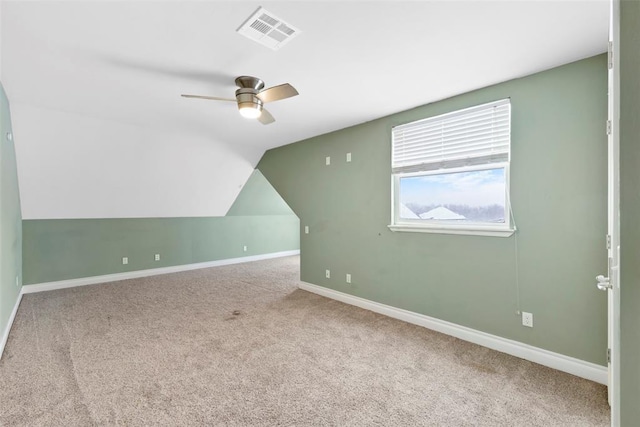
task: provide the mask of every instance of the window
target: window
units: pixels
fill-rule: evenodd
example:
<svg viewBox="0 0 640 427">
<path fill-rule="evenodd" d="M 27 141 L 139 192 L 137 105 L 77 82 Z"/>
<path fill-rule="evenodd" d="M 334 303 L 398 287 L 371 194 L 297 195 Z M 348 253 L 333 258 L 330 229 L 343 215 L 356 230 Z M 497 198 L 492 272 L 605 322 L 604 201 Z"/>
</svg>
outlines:
<svg viewBox="0 0 640 427">
<path fill-rule="evenodd" d="M 395 231 L 413 231 L 442 233 L 508 236 L 512 234 L 509 193 L 510 139 L 510 101 L 507 99 L 397 126 L 392 129 L 392 148 L 393 208 L 391 229 Z"/>
</svg>

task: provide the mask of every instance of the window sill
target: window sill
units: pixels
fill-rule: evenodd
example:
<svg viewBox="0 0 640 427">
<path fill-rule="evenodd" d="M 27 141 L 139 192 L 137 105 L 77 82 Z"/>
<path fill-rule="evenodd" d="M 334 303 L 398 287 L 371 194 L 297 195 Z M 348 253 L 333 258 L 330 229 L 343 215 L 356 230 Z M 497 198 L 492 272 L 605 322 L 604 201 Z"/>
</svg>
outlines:
<svg viewBox="0 0 640 427">
<path fill-rule="evenodd" d="M 508 237 L 514 234 L 516 230 L 511 228 L 485 227 L 464 228 L 458 227 L 446 227 L 442 226 L 438 227 L 417 225 L 401 224 L 393 224 L 387 226 L 391 231 L 398 232 L 413 232 L 441 234 L 469 235 L 499 237 Z"/>
</svg>

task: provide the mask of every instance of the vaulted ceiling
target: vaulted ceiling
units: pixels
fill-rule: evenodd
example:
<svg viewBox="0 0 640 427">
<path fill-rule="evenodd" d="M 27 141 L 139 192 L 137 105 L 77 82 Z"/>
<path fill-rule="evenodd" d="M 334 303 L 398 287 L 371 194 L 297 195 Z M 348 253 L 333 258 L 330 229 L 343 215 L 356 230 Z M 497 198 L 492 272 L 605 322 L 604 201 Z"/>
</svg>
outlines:
<svg viewBox="0 0 640 427">
<path fill-rule="evenodd" d="M 12 105 L 24 215 L 33 218 L 66 217 L 179 216 L 224 215 L 264 150 L 336 130 L 485 86 L 526 75 L 604 52 L 607 44 L 608 1 L 405 1 L 401 2 L 335 1 L 275 2 L 222 1 L 10 2 L 1 2 L 1 79 Z M 182 93 L 233 97 L 235 76 L 248 74 L 262 78 L 268 86 L 291 82 L 301 95 L 268 105 L 277 122 L 267 126 L 241 117 L 232 103 L 180 98 Z M 302 34 L 275 52 L 236 33 L 237 28 L 260 6 L 300 29 Z"/>
</svg>

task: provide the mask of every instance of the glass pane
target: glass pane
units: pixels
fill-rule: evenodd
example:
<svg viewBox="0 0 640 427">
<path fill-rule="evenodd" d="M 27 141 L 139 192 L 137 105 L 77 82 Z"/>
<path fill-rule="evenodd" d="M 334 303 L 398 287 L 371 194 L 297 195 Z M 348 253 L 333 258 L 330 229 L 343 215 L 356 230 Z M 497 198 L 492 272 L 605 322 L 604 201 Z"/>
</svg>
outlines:
<svg viewBox="0 0 640 427">
<path fill-rule="evenodd" d="M 399 192 L 400 200 L 399 214 L 401 219 L 419 219 L 433 221 L 444 221 L 458 223 L 470 222 L 479 223 L 505 223 L 506 184 L 504 167 L 491 169 L 461 172 L 423 175 L 400 178 Z"/>
</svg>

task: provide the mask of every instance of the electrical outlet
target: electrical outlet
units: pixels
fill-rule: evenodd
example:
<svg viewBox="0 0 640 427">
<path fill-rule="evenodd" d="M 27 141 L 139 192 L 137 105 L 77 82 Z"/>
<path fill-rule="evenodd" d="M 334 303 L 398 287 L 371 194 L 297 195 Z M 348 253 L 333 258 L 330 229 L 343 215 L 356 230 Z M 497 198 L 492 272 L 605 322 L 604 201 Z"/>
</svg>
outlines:
<svg viewBox="0 0 640 427">
<path fill-rule="evenodd" d="M 327 156 L 326 159 L 326 165 L 330 165 L 331 161 L 330 156 Z"/>
<path fill-rule="evenodd" d="M 524 326 L 533 328 L 533 314 L 531 313 L 526 312 L 522 312 L 522 325 Z"/>
<path fill-rule="evenodd" d="M 246 252 L 247 252 L 247 246 L 245 246 L 247 245 L 243 246 L 243 251 Z"/>
<path fill-rule="evenodd" d="M 17 274 L 15 278 L 15 283 L 16 287 L 20 287 L 20 282 L 19 277 Z"/>
<path fill-rule="evenodd" d="M 128 257 L 122 257 L 122 263 L 123 265 L 127 265 L 128 263 Z"/>
<path fill-rule="evenodd" d="M 351 274 L 347 273 L 346 276 L 346 283 L 349 284 L 351 283 Z"/>
<path fill-rule="evenodd" d="M 305 234 L 309 234 L 309 226 L 305 226 L 304 229 Z"/>
<path fill-rule="evenodd" d="M 328 280 L 330 277 L 330 270 L 327 269 L 325 273 L 325 276 Z"/>
<path fill-rule="evenodd" d="M 349 153 L 346 153 L 346 162 L 351 162 L 352 158 L 350 151 Z"/>
<path fill-rule="evenodd" d="M 155 261 L 159 261 L 160 259 L 160 254 L 155 254 L 154 259 Z"/>
</svg>

